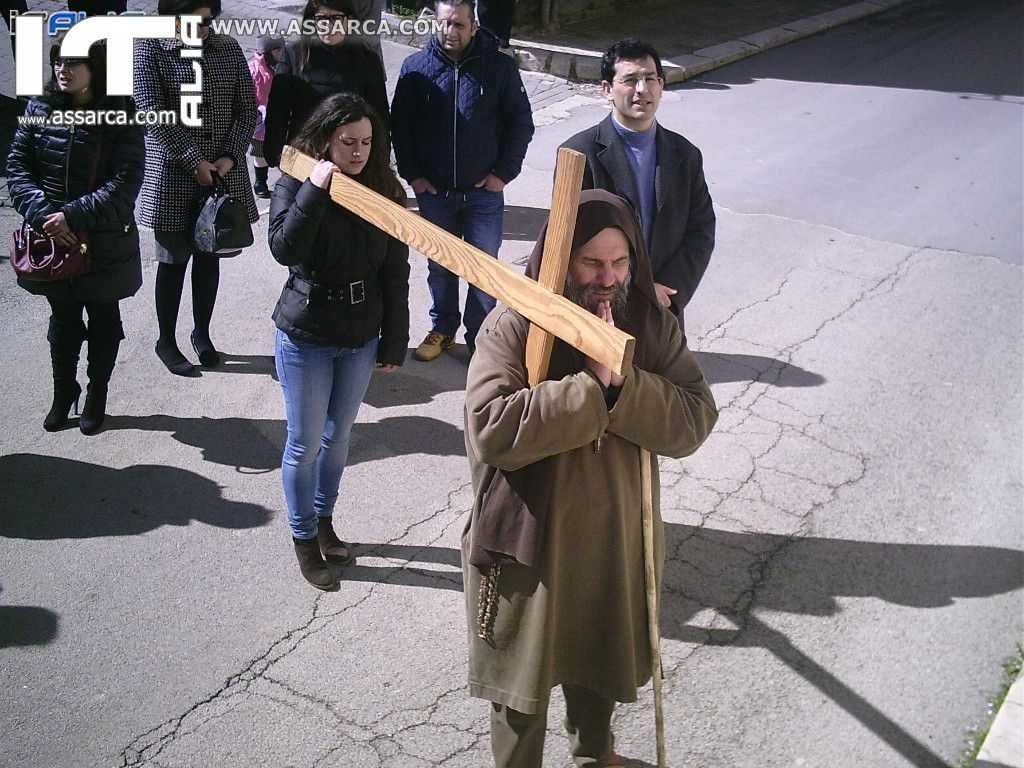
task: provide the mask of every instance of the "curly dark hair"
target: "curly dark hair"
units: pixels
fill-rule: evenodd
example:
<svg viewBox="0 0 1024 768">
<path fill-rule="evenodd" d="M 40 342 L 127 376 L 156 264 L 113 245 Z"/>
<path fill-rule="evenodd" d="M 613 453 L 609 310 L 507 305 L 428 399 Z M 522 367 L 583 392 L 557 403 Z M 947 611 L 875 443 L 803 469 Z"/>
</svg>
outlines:
<svg viewBox="0 0 1024 768">
<path fill-rule="evenodd" d="M 90 86 L 93 96 L 89 104 L 95 104 L 102 100 L 106 97 L 107 49 L 104 41 L 97 42 L 90 46 L 87 58 L 83 59 L 68 59 L 60 55 L 62 39 L 58 39 L 50 48 L 49 55 L 49 60 L 51 68 L 51 78 L 44 90 L 44 100 L 59 109 L 69 108 L 72 104 L 70 96 L 59 88 L 54 67 L 58 61 L 64 60 L 81 62 L 88 68 L 91 76 Z"/>
<path fill-rule="evenodd" d="M 384 124 L 366 100 L 355 94 L 344 92 L 329 96 L 322 101 L 305 122 L 297 135 L 289 143 L 301 152 L 316 158 L 324 157 L 335 131 L 342 126 L 357 122 L 365 118 L 370 120 L 372 128 L 372 139 L 370 153 L 366 164 L 360 174 L 352 178 L 370 189 L 400 204 L 404 204 L 406 197 L 405 192 L 394 171 L 390 166 L 390 153 Z"/>
</svg>

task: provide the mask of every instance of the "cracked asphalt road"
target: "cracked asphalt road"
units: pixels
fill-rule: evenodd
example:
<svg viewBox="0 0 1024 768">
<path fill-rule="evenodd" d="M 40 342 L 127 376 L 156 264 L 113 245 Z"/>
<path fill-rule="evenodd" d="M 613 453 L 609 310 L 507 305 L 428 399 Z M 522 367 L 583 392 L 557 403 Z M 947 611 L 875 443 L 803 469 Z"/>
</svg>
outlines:
<svg viewBox="0 0 1024 768">
<path fill-rule="evenodd" d="M 935 766 L 951 764 L 997 682 L 998 662 L 1021 636 L 1022 571 L 1021 88 L 998 62 L 1020 59 L 1015 5 L 982 3 L 966 19 L 943 2 L 927 2 L 839 29 L 720 70 L 667 94 L 658 117 L 700 146 L 719 217 L 717 252 L 688 316 L 688 332 L 722 411 L 707 446 L 686 461 L 662 460 L 662 504 L 668 550 L 662 625 L 669 758 L 671 766 Z M 44 308 L 3 273 L 0 296 L 6 398 L 1 399 L 0 532 L 0 766 L 30 766 L 479 768 L 488 764 L 487 706 L 465 694 L 465 625 L 457 544 L 471 499 L 461 434 L 465 351 L 375 377 L 357 425 L 338 514 L 344 538 L 359 543 L 341 591 L 321 595 L 300 582 L 285 527 L 277 464 L 284 429 L 279 387 L 273 378 L 271 310 L 284 275 L 261 247 L 225 264 L 215 334 L 228 355 L 224 368 L 191 381 L 168 377 L 152 354 L 152 264 L 142 292 L 123 306 L 128 335 L 110 398 L 110 428 L 95 438 L 38 429 L 48 401 Z M 542 224 L 557 144 L 607 113 L 586 89 L 548 102 L 522 177 L 509 187 L 504 261 L 519 263 Z M 649 690 L 615 715 L 619 750 L 638 768 L 654 764 L 653 709 Z M 425 262 L 413 259 L 413 344 L 427 331 Z M 568 765 L 557 695 L 549 721 L 549 764 Z M 984 45 L 1003 47 L 965 75 L 949 53 Z M 388 44 L 389 71 L 405 52 Z"/>
</svg>

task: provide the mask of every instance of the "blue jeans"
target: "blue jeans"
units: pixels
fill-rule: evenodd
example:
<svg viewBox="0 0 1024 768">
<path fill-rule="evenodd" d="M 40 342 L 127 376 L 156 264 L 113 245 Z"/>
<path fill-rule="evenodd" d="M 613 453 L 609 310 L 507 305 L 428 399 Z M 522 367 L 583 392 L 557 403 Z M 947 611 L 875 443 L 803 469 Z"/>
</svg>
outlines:
<svg viewBox="0 0 1024 768">
<path fill-rule="evenodd" d="M 376 359 L 378 340 L 374 339 L 357 349 L 298 342 L 279 329 L 276 336 L 275 363 L 285 402 L 288 434 L 282 460 L 282 477 L 289 525 L 295 538 L 310 539 L 317 535 L 317 518 L 331 516 L 337 500 L 341 479 L 347 460 L 352 427 L 369 383 Z"/>
<path fill-rule="evenodd" d="M 469 191 L 453 191 L 446 194 L 431 195 L 426 193 L 417 196 L 420 213 L 424 218 L 496 258 L 502 241 L 504 201 L 503 193 L 474 188 Z M 495 305 L 495 299 L 473 285 L 469 285 L 464 313 L 459 313 L 459 279 L 457 275 L 428 260 L 428 284 L 433 303 L 430 312 L 433 330 L 454 336 L 462 323 L 466 327 L 465 337 L 467 345 L 472 347 L 483 320 Z"/>
</svg>

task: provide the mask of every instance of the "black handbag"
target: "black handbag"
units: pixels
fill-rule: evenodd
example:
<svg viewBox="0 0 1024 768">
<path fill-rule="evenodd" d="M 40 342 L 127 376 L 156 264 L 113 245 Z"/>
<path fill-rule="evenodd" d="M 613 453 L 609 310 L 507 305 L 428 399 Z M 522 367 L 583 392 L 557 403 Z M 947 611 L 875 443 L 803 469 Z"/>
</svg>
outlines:
<svg viewBox="0 0 1024 768">
<path fill-rule="evenodd" d="M 221 175 L 213 174 L 214 186 L 199 208 L 193 234 L 194 245 L 198 251 L 226 256 L 235 255 L 242 249 L 251 246 L 255 241 L 245 204 L 229 193 Z"/>
</svg>

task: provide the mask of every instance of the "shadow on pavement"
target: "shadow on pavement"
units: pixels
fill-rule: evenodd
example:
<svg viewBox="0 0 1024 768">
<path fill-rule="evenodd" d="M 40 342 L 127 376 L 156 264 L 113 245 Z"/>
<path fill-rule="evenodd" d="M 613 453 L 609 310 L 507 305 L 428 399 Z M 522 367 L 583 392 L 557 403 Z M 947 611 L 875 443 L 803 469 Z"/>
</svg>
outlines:
<svg viewBox="0 0 1024 768">
<path fill-rule="evenodd" d="M 238 355 L 222 352 L 222 364 L 212 372 L 224 372 L 229 373 L 266 375 L 278 381 L 273 355 Z"/>
<path fill-rule="evenodd" d="M 167 525 L 187 526 L 194 521 L 223 528 L 238 529 L 259 527 L 269 523 L 274 513 L 258 505 L 224 499 L 216 483 L 199 475 L 174 467 L 143 465 L 114 469 L 69 459 L 32 454 L 13 454 L 0 457 L 0 498 L 4 499 L 4 513 L 0 519 L 0 536 L 34 540 L 136 535 Z"/>
<path fill-rule="evenodd" d="M 234 417 L 222 418 L 201 417 L 191 418 L 159 414 L 150 416 L 108 416 L 105 422 L 105 430 L 137 430 L 168 433 L 178 442 L 201 450 L 204 461 L 233 467 L 240 473 L 256 473 L 279 469 L 287 430 L 283 420 Z"/>
<path fill-rule="evenodd" d="M 31 606 L 18 606 L 0 605 L 0 648 L 24 646 L 46 645 L 54 641 L 58 634 L 59 615 L 46 608 Z"/>
<path fill-rule="evenodd" d="M 946 766 L 946 762 L 837 677 L 800 650 L 785 635 L 762 622 L 751 610 L 756 588 L 756 608 L 814 616 L 835 616 L 843 610 L 838 597 L 870 597 L 921 609 L 947 606 L 958 600 L 1006 593 L 1024 588 L 1024 552 L 1006 548 L 978 546 L 899 544 L 730 532 L 666 523 L 666 559 L 661 628 L 663 637 L 693 643 L 763 648 L 768 650 L 919 768 Z M 356 549 L 357 558 L 383 557 L 404 560 L 409 564 L 374 567 L 355 565 L 344 572 L 344 580 L 377 581 L 406 586 L 461 590 L 458 549 L 429 546 L 364 545 Z M 728 619 L 737 629 L 711 629 L 686 623 L 708 608 Z M 419 564 L 439 564 L 443 569 L 417 568 Z M 783 548 L 788 550 L 785 558 L 772 560 Z"/>
<path fill-rule="evenodd" d="M 186 418 L 164 415 L 107 417 L 105 430 L 136 430 L 165 432 L 182 444 L 200 449 L 204 461 L 233 467 L 240 473 L 258 473 L 275 471 L 280 467 L 281 457 L 287 434 L 286 424 L 284 420 L 232 417 L 220 419 L 206 417 Z M 395 416 L 372 423 L 358 423 L 354 424 L 347 465 L 351 466 L 359 463 L 418 453 L 445 456 L 466 456 L 462 429 L 443 421 L 423 416 Z"/>
<path fill-rule="evenodd" d="M 1020 67 L 1024 18 L 1020 4 L 996 0 L 977 0 L 966 5 L 958 0 L 922 0 L 886 11 L 757 55 L 700 76 L 698 80 L 679 86 L 680 90 L 708 88 L 715 89 L 765 80 L 799 81 L 922 90 L 964 94 L 987 94 L 995 97 L 1024 95 L 1024 68 Z"/>
<path fill-rule="evenodd" d="M 695 351 L 694 355 L 709 384 L 715 384 L 742 381 L 758 381 L 780 387 L 799 387 L 820 386 L 825 382 L 825 378 L 818 374 L 804 370 L 798 366 L 772 358 L 752 355 L 715 353 Z"/>
<path fill-rule="evenodd" d="M 511 240 L 533 242 L 537 240 L 543 227 L 547 222 L 550 213 L 548 209 L 543 209 L 520 206 L 506 206 L 503 227 L 503 240 Z"/>
<path fill-rule="evenodd" d="M 458 344 L 436 360 L 426 363 L 416 361 L 413 357 L 414 349 L 409 349 L 405 363 L 401 369 L 388 374 L 374 373 L 363 402 L 376 408 L 382 408 L 430 403 L 437 395 L 447 392 L 461 392 L 465 390 L 468 359 L 468 354 L 464 345 Z"/>
</svg>

